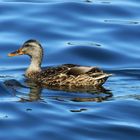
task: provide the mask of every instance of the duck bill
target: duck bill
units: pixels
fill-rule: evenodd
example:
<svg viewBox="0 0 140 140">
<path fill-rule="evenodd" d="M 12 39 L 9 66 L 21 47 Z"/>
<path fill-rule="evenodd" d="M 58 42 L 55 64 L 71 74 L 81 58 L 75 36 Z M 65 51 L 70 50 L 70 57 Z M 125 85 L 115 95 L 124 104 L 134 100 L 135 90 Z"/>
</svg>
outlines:
<svg viewBox="0 0 140 140">
<path fill-rule="evenodd" d="M 19 50 L 9 53 L 8 56 L 13 57 L 14 56 L 23 55 L 24 54 L 20 48 Z"/>
</svg>

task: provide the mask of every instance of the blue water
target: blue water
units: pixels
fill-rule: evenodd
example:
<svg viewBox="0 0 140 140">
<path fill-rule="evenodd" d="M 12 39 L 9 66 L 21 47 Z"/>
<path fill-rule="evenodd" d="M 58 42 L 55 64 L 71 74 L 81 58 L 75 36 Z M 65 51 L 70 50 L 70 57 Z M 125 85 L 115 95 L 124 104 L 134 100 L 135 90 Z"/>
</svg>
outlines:
<svg viewBox="0 0 140 140">
<path fill-rule="evenodd" d="M 0 0 L 0 87 L 0 139 L 11 140 L 79 140 L 120 140 L 124 139 L 129 140 L 140 140 L 140 82 L 140 38 L 140 0 L 95 0 L 91 1 L 81 0 L 25 0 Z M 8 53 L 17 49 L 27 40 L 33 38 L 41 42 L 45 52 L 44 54 L 43 67 L 69 63 L 98 66 L 110 73 L 114 74 L 106 83 L 104 86 L 107 92 L 100 91 L 87 92 L 89 91 L 72 92 L 52 90 L 50 89 L 42 89 L 33 83 L 26 83 L 23 74 L 29 63 L 29 58 L 25 56 L 11 58 L 7 57 Z"/>
</svg>

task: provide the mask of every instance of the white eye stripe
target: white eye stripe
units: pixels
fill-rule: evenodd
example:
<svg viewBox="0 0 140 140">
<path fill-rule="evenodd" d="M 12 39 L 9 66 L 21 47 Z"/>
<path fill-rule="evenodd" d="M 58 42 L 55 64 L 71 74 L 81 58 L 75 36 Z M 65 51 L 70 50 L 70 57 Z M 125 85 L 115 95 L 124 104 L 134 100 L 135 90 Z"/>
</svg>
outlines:
<svg viewBox="0 0 140 140">
<path fill-rule="evenodd" d="M 33 42 L 25 44 L 22 46 L 27 47 L 40 47 L 40 44 L 34 43 L 36 42 Z"/>
</svg>

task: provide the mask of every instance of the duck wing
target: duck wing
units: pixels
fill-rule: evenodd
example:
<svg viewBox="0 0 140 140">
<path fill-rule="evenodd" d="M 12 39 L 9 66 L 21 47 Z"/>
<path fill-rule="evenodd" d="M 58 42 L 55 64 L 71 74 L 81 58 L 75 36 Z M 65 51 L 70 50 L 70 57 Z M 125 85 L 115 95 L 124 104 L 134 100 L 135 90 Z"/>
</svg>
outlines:
<svg viewBox="0 0 140 140">
<path fill-rule="evenodd" d="M 45 69 L 43 71 L 42 70 L 40 75 L 43 77 L 48 77 L 58 75 L 62 73 L 66 73 L 69 72 L 70 69 L 74 67 L 78 67 L 78 65 L 70 64 L 65 64 L 55 67 L 49 67 Z"/>
<path fill-rule="evenodd" d="M 107 74 L 97 67 L 80 66 L 69 64 L 64 64 L 66 65 L 62 65 L 55 67 L 49 67 L 36 75 L 35 79 L 37 79 L 37 82 L 44 83 L 45 86 L 64 86 L 69 87 L 69 85 L 76 87 L 77 87 L 100 86 L 105 83 L 105 82 L 110 75 L 111 77 L 111 74 Z"/>
<path fill-rule="evenodd" d="M 78 76 L 79 75 L 83 74 L 94 75 L 99 74 L 103 74 L 103 71 L 97 67 L 86 66 L 82 66 L 73 64 L 63 64 L 65 65 L 61 65 L 56 67 L 48 67 L 47 69 L 43 70 L 41 75 L 48 76 L 58 75 L 62 73 L 64 73 L 68 75 Z"/>
<path fill-rule="evenodd" d="M 73 75 L 77 76 L 83 74 L 90 74 L 88 75 L 98 73 L 102 73 L 104 72 L 97 67 L 93 67 L 83 66 L 76 66 L 71 68 L 70 68 L 68 72 L 66 73 L 69 75 Z"/>
<path fill-rule="evenodd" d="M 98 81 L 98 80 L 102 80 L 103 82 L 104 83 L 107 79 L 108 77 L 112 76 L 112 74 L 108 74 L 104 72 L 100 68 L 96 67 L 81 66 L 77 66 L 70 68 L 68 72 L 67 71 L 67 75 L 72 75 L 76 77 L 76 76 L 85 74 L 88 76 L 86 77 L 91 77 Z"/>
<path fill-rule="evenodd" d="M 70 77 L 72 74 L 74 77 L 78 77 L 76 76 L 85 74 L 88 76 L 86 77 L 91 77 L 95 79 L 93 80 L 106 79 L 111 76 L 111 74 L 107 74 L 102 71 L 102 70 L 97 67 L 83 66 L 71 64 L 63 64 L 65 65 L 61 65 L 56 67 L 49 67 L 41 72 L 41 74 L 39 74 L 38 80 L 39 78 L 44 79 L 44 78 L 47 79 L 54 79 L 56 78 L 57 80 L 57 76 L 61 75 L 62 74 L 63 74 L 68 77 Z"/>
</svg>

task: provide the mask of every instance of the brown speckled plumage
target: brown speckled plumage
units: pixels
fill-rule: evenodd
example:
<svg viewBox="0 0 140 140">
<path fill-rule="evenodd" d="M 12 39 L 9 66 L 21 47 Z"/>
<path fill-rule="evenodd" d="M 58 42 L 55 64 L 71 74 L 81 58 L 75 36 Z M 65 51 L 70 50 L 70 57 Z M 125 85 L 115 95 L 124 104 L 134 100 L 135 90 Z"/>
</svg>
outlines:
<svg viewBox="0 0 140 140">
<path fill-rule="evenodd" d="M 41 70 L 41 63 L 43 55 L 43 50 L 40 44 L 35 40 L 27 40 L 20 49 L 14 52 L 9 54 L 9 56 L 21 55 L 24 54 L 29 55 L 31 59 L 31 63 L 29 67 L 26 71 L 25 75 L 27 78 L 45 86 L 50 87 L 58 87 L 77 88 L 94 87 L 98 87 L 104 84 L 108 77 L 112 75 L 111 74 L 107 74 L 103 72 L 103 71 L 96 67 L 84 66 L 77 65 L 71 64 L 65 64 L 60 66 L 54 67 L 49 67 L 44 70 Z"/>
<path fill-rule="evenodd" d="M 105 82 L 110 75 L 103 73 L 103 71 L 96 67 L 91 67 L 93 68 L 89 71 L 85 73 L 79 74 L 80 75 L 72 73 L 74 67 L 75 68 L 79 68 L 80 70 L 80 66 L 72 65 L 74 66 L 68 65 L 60 65 L 62 66 L 54 67 L 50 67 L 45 70 L 41 70 L 43 71 L 37 73 L 35 72 L 29 74 L 28 77 L 29 78 L 32 80 L 47 86 L 53 86 L 57 87 L 61 86 L 70 87 L 79 87 L 96 86 L 100 86 L 105 83 Z M 96 78 L 100 77 L 101 76 L 105 76 L 102 78 L 100 78 L 96 80 Z"/>
</svg>

